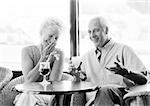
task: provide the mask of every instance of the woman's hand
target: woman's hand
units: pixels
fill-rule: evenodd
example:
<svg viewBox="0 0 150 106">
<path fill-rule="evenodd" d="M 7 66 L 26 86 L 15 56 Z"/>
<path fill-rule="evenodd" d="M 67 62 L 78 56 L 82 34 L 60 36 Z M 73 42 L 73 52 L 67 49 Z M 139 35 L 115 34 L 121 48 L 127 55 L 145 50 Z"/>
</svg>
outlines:
<svg viewBox="0 0 150 106">
<path fill-rule="evenodd" d="M 58 61 L 61 57 L 60 56 L 64 55 L 61 53 L 63 52 L 58 49 L 54 49 L 50 54 L 47 59 L 46 61 L 51 62 L 49 63 L 56 61 Z"/>
<path fill-rule="evenodd" d="M 56 43 L 52 43 L 52 44 L 47 45 L 43 50 L 41 54 L 40 62 L 41 61 L 46 61 L 50 55 L 51 52 L 54 51 Z"/>
</svg>

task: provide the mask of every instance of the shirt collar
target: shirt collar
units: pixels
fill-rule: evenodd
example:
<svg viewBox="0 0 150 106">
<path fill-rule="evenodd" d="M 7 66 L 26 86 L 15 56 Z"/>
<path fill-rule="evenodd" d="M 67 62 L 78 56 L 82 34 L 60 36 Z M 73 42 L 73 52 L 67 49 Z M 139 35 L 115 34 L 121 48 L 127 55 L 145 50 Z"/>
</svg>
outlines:
<svg viewBox="0 0 150 106">
<path fill-rule="evenodd" d="M 114 44 L 114 41 L 110 38 L 109 42 L 106 43 L 103 47 L 99 49 L 97 47 L 96 50 L 98 49 L 99 51 L 103 51 L 103 50 L 111 48 Z"/>
</svg>

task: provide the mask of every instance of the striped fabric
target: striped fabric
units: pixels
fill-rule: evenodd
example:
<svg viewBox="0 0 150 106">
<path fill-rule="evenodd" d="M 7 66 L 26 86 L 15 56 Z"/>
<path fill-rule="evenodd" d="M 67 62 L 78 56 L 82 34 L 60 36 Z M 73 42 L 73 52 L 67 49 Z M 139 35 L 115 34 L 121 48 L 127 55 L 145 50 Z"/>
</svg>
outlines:
<svg viewBox="0 0 150 106">
<path fill-rule="evenodd" d="M 103 53 L 97 48 L 95 51 L 98 61 L 100 62 L 101 57 L 101 53 Z"/>
</svg>

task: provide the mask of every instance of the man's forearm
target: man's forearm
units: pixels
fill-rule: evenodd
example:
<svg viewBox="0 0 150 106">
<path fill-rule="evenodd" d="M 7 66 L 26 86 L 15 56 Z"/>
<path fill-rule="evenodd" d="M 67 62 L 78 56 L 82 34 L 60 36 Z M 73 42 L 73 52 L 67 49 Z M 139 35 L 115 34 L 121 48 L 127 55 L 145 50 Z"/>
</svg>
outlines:
<svg viewBox="0 0 150 106">
<path fill-rule="evenodd" d="M 128 74 L 124 75 L 123 76 L 129 79 L 135 83 L 135 84 L 142 85 L 147 83 L 147 79 L 144 75 L 136 73 L 130 71 Z"/>
</svg>

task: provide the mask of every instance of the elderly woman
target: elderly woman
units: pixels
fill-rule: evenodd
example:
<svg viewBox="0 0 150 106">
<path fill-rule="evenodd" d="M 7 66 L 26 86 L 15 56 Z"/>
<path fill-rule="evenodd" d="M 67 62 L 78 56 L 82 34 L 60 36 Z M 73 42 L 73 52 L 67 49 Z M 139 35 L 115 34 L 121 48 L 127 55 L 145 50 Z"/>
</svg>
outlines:
<svg viewBox="0 0 150 106">
<path fill-rule="evenodd" d="M 24 76 L 25 82 L 37 82 L 42 81 L 43 77 L 40 74 L 39 70 L 40 62 L 46 62 L 46 61 L 50 62 L 51 66 L 51 72 L 48 76 L 48 79 L 52 81 L 57 80 L 61 80 L 62 75 L 63 59 L 64 56 L 62 51 L 59 49 L 55 47 L 60 34 L 61 34 L 62 27 L 61 22 L 53 18 L 48 18 L 42 25 L 40 31 L 41 43 L 38 45 L 26 46 L 28 47 L 23 48 L 22 53 L 22 60 L 21 58 L 23 75 Z M 30 106 L 35 106 L 42 105 L 46 106 L 46 105 L 50 106 L 52 104 L 50 104 L 54 96 L 41 95 L 33 94 L 21 93 L 23 94 L 18 95 L 15 100 L 15 105 L 18 106 L 25 106 L 23 105 Z M 56 56 L 52 55 L 50 55 L 54 52 L 54 50 L 58 57 L 56 59 Z"/>
</svg>

